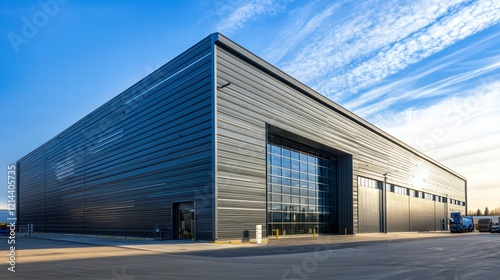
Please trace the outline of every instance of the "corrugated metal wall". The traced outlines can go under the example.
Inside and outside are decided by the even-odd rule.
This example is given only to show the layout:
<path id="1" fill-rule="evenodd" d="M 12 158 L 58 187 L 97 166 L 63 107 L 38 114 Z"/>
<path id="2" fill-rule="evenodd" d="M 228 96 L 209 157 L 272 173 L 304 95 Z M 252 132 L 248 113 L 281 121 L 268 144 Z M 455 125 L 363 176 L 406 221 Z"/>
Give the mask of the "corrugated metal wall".
<path id="1" fill-rule="evenodd" d="M 426 200 L 425 199 L 387 192 L 388 207 L 387 212 L 388 232 L 417 231 L 438 231 L 443 230 L 442 225 L 443 219 L 447 220 L 448 216 L 447 211 L 448 204 L 436 201 Z"/>
<path id="2" fill-rule="evenodd" d="M 358 215 L 358 197 L 357 176 L 363 176 L 381 181 L 387 172 L 387 183 L 465 201 L 465 180 L 377 128 L 309 89 L 277 69 L 220 35 L 216 56 L 217 84 L 232 84 L 217 91 L 217 102 L 218 180 L 218 218 L 219 238 L 236 237 L 252 223 L 265 224 L 265 199 L 266 181 L 265 157 L 266 123 L 343 152 L 353 155 L 351 177 L 352 186 L 351 205 L 343 205 L 353 224 L 351 231 L 358 232 L 359 228 Z M 427 205 L 425 201 L 416 202 L 411 210 L 415 216 L 428 216 L 427 210 L 434 212 L 434 203 Z M 423 222 L 418 222 L 419 217 L 412 217 L 416 221 L 411 230 L 419 230 Z M 394 225 L 390 227 L 403 229 L 405 225 Z M 393 211 L 397 211 L 395 205 L 387 207 Z M 434 218 L 424 221 L 433 225 Z"/>
<path id="3" fill-rule="evenodd" d="M 217 114 L 218 126 L 217 130 L 218 176 L 218 239 L 240 238 L 244 231 L 249 230 L 252 236 L 256 224 L 266 225 L 266 123 L 320 143 L 329 143 L 322 128 L 325 124 L 325 115 L 315 110 L 314 102 L 302 94 L 298 94 L 286 86 L 242 61 L 220 47 L 217 51 L 217 76 L 219 85 L 231 82 L 230 86 L 220 89 L 217 93 Z M 352 158 L 347 155 L 340 160 L 347 168 L 338 168 L 344 179 L 339 184 L 345 186 L 339 197 L 346 202 L 342 203 L 345 211 L 339 214 L 341 228 L 348 227 L 348 231 L 352 233 L 353 210 L 352 212 Z"/>
<path id="4" fill-rule="evenodd" d="M 388 192 L 386 193 L 388 202 L 387 209 L 387 232 L 399 232 L 410 231 L 410 196 Z M 433 226 L 433 222 L 427 221 L 428 226 Z M 361 224 L 360 227 L 360 232 L 364 232 L 361 229 Z"/>
<path id="5" fill-rule="evenodd" d="M 152 236 L 155 225 L 161 225 L 172 234 L 171 205 L 176 202 L 197 200 L 197 239 L 213 239 L 213 178 L 212 174 L 213 146 L 213 52 L 210 36 L 125 91 L 19 161 L 19 185 L 20 223 L 34 223 L 36 231 L 141 236 Z"/>
<path id="6" fill-rule="evenodd" d="M 19 185 L 20 223 L 35 223 L 35 230 L 101 234 L 151 235 L 154 225 L 163 225 L 172 232 L 172 203 L 197 200 L 197 239 L 222 239 L 254 237 L 256 224 L 266 225 L 266 126 L 272 126 L 344 153 L 339 156 L 338 185 L 339 196 L 338 231 L 358 232 L 360 226 L 357 175 L 382 181 L 384 172 L 388 174 L 387 183 L 465 201 L 465 180 L 305 86 L 220 35 L 216 34 L 207 38 L 124 92 L 19 161 Z M 426 221 L 419 222 L 420 216 L 428 217 L 440 211 L 465 210 L 464 206 L 440 207 L 417 200 L 409 209 L 412 222 L 411 230 L 419 230 Z M 405 228 L 396 212 L 401 202 L 388 198 L 389 219 L 395 217 L 389 228 Z M 215 91 L 214 74 L 217 85 L 224 86 Z"/>
<path id="7" fill-rule="evenodd" d="M 367 187 L 359 186 L 358 189 L 358 203 L 359 211 L 358 209 L 359 225 L 359 232 L 366 233 L 379 232 L 383 232 L 382 223 L 383 223 L 383 219 L 382 215 L 383 211 L 382 206 L 382 190 Z"/>

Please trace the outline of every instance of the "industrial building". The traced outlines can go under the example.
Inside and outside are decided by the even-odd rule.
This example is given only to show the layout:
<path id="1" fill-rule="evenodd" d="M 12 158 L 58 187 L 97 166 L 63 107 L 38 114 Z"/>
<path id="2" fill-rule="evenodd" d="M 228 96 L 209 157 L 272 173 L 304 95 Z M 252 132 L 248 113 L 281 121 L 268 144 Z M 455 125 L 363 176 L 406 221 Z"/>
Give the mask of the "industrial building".
<path id="1" fill-rule="evenodd" d="M 159 232 L 168 239 L 225 240 L 254 238 L 256 225 L 262 225 L 263 236 L 306 234 L 350 234 L 374 232 L 428 231 L 444 229 L 451 211 L 467 211 L 467 180 L 463 177 L 306 86 L 222 35 L 217 33 L 207 37 L 18 161 L 19 224 L 34 224 L 35 231 L 99 235 L 117 235 L 152 237 Z"/>

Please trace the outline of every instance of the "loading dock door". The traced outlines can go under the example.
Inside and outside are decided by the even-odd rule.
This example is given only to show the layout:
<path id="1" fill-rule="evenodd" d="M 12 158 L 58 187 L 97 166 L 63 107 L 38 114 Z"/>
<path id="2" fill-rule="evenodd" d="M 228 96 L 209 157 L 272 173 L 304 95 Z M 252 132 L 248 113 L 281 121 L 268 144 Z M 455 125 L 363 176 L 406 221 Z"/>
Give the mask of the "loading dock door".
<path id="1" fill-rule="evenodd" d="M 368 233 L 383 232 L 383 221 L 381 208 L 382 196 L 382 190 L 377 188 L 371 188 L 362 186 L 358 186 L 358 206 L 359 228 L 359 233 Z"/>

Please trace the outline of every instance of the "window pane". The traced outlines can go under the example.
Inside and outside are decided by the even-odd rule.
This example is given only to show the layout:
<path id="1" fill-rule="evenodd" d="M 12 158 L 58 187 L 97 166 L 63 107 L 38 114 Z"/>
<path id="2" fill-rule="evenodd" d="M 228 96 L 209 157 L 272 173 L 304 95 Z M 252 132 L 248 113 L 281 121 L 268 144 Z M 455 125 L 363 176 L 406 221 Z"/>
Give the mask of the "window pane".
<path id="1" fill-rule="evenodd" d="M 283 186 L 282 190 L 283 194 L 291 194 L 291 188 L 286 186 Z"/>
<path id="2" fill-rule="evenodd" d="M 283 157 L 282 162 L 283 169 L 284 168 L 288 168 L 288 170 L 291 166 L 290 159 L 287 157 Z"/>
<path id="3" fill-rule="evenodd" d="M 281 186 L 279 185 L 275 185 L 273 184 L 272 188 L 272 192 L 274 193 L 278 193 L 281 194 Z"/>
<path id="4" fill-rule="evenodd" d="M 286 222 L 290 222 L 290 213 L 283 213 L 283 221 Z"/>
<path id="5" fill-rule="evenodd" d="M 313 174 L 316 175 L 317 173 L 317 168 L 316 166 L 312 164 L 308 164 L 308 172 L 309 174 Z"/>
<path id="6" fill-rule="evenodd" d="M 314 175 L 309 175 L 309 181 L 314 183 L 317 182 L 318 182 L 318 177 Z"/>
<path id="7" fill-rule="evenodd" d="M 281 153 L 281 149 L 280 146 L 276 145 L 273 144 L 272 147 L 272 153 L 278 155 L 282 154 Z"/>
<path id="8" fill-rule="evenodd" d="M 307 181 L 308 179 L 308 174 L 306 173 L 301 172 L 300 177 L 301 180 L 303 180 Z"/>
<path id="9" fill-rule="evenodd" d="M 317 158 L 313 156 L 309 155 L 308 158 L 308 162 L 312 164 L 317 164 Z"/>
<path id="10" fill-rule="evenodd" d="M 290 186 L 291 184 L 291 180 L 287 178 L 283 178 L 282 181 L 282 185 L 286 186 Z"/>
<path id="11" fill-rule="evenodd" d="M 281 157 L 277 155 L 272 155 L 272 160 L 271 164 L 274 166 L 280 167 L 281 165 Z"/>
<path id="12" fill-rule="evenodd" d="M 271 171 L 273 175 L 276 175 L 281 176 L 281 168 L 277 167 L 272 167 L 272 170 Z"/>
<path id="13" fill-rule="evenodd" d="M 282 148 L 282 155 L 285 157 L 289 158 L 291 157 L 291 153 L 290 149 L 286 148 Z"/>
<path id="14" fill-rule="evenodd" d="M 273 222 L 281 222 L 282 220 L 282 213 L 280 212 L 273 212 Z"/>
<path id="15" fill-rule="evenodd" d="M 300 171 L 303 172 L 308 172 L 308 166 L 307 162 L 302 162 L 301 160 L 300 165 Z"/>
<path id="16" fill-rule="evenodd" d="M 308 160 L 308 158 L 307 154 L 303 153 L 301 153 L 300 156 L 300 160 L 304 162 L 307 162 Z"/>
<path id="17" fill-rule="evenodd" d="M 281 185 L 281 178 L 279 177 L 273 176 L 272 179 L 272 183 L 275 184 Z"/>
<path id="18" fill-rule="evenodd" d="M 289 178 L 291 177 L 291 173 L 290 169 L 283 169 L 282 171 L 282 175 L 283 177 L 287 177 Z"/>

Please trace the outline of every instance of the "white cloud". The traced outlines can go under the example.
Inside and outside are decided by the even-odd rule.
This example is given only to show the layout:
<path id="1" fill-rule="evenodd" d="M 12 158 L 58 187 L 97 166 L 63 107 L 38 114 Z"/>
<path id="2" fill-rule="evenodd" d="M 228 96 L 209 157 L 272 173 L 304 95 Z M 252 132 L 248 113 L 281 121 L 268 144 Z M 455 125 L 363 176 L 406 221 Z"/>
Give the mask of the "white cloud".
<path id="1" fill-rule="evenodd" d="M 486 10 L 484 8 L 484 3 L 479 2 L 465 8 L 454 14 L 447 16 L 433 24 L 428 28 L 421 31 L 397 43 L 387 51 L 378 53 L 376 57 L 362 63 L 346 75 L 334 78 L 333 84 L 346 79 L 353 82 L 345 85 L 355 92 L 359 89 L 378 81 L 405 68 L 409 65 L 413 64 L 451 45 L 460 40 L 476 33 L 498 22 L 500 18 L 500 2 L 495 1 L 498 7 Z M 428 40 L 429 35 L 433 40 Z"/>
<path id="2" fill-rule="evenodd" d="M 321 93 L 337 101 L 349 93 L 354 93 L 375 83 L 461 40 L 499 22 L 500 18 L 500 1 L 489 1 L 485 0 L 465 4 L 461 1 L 430 1 L 414 2 L 407 6 L 402 6 L 395 2 L 369 2 L 363 6 L 352 16 L 336 20 L 334 12 L 331 17 L 322 18 L 323 23 L 322 30 L 328 30 L 309 39 L 296 54 L 294 59 L 280 62 L 282 69 L 307 84 L 311 85 Z"/>
<path id="3" fill-rule="evenodd" d="M 296 78 L 363 117 L 368 118 L 378 126 L 462 174 L 468 178 L 470 206 L 482 208 L 486 202 L 491 208 L 500 206 L 495 200 L 485 201 L 485 195 L 470 190 L 494 190 L 496 182 L 500 182 L 500 175 L 495 168 L 500 156 L 500 82 L 496 82 L 500 77 L 500 53 L 497 46 L 500 33 L 497 28 L 494 35 L 475 42 L 467 42 L 467 47 L 459 46 L 452 52 L 445 50 L 458 42 L 500 22 L 500 1 L 492 0 L 471 1 L 467 0 L 424 0 L 407 2 L 378 0 L 358 2 L 349 0 L 337 1 L 318 0 L 295 6 L 287 14 L 286 27 L 261 55 Z M 284 2 L 269 1 L 251 1 L 225 11 L 227 19 L 220 22 L 217 29 L 223 32 L 232 32 L 244 28 L 254 17 L 281 12 Z M 438 53 L 433 59 L 422 60 Z"/>
<path id="4" fill-rule="evenodd" d="M 483 84 L 458 97 L 450 98 L 424 109 L 413 108 L 401 113 L 390 115 L 384 120 L 380 119 L 377 123 L 384 130 L 425 153 L 447 166 L 452 166 L 454 170 L 467 177 L 469 190 L 482 190 L 483 194 L 476 192 L 469 192 L 470 205 L 474 208 L 487 206 L 494 207 L 500 206 L 497 196 L 485 197 L 484 190 L 500 186 L 500 174 L 497 169 L 500 156 L 500 99 L 500 82 L 494 81 Z"/>
<path id="5" fill-rule="evenodd" d="M 306 81 L 321 78 L 333 69 L 346 67 L 350 64 L 371 55 L 375 54 L 380 50 L 410 35 L 434 21 L 448 9 L 452 4 L 437 3 L 442 6 L 437 13 L 419 13 L 415 10 L 425 9 L 425 5 L 418 5 L 403 7 L 394 3 L 391 8 L 379 3 L 359 5 L 357 11 L 353 11 L 352 16 L 338 20 L 330 18 L 331 24 L 326 20 L 324 28 L 325 32 L 315 38 L 311 38 L 310 43 L 306 44 L 295 60 L 283 63 L 287 71 L 295 72 L 308 71 L 302 75 Z M 327 59 L 329 65 L 319 71 L 312 70 L 317 62 Z"/>
<path id="6" fill-rule="evenodd" d="M 376 89 L 364 94 L 359 98 L 346 104 L 346 107 L 354 111 L 362 117 L 367 118 L 401 102 L 406 102 L 419 99 L 437 96 L 450 96 L 460 94 L 454 86 L 494 71 L 500 69 L 500 55 L 488 58 L 492 61 L 487 65 L 453 76 L 448 77 L 438 81 L 416 89 L 405 86 L 413 80 L 421 78 L 425 75 L 429 75 L 442 68 L 447 64 L 440 65 L 436 68 L 417 76 L 401 79 L 390 85 Z M 367 106 L 367 101 L 388 93 L 388 89 L 400 86 L 398 94 L 392 94 L 388 97 Z"/>
<path id="7" fill-rule="evenodd" d="M 218 14 L 222 18 L 216 26 L 216 30 L 224 34 L 229 34 L 237 30 L 244 28 L 248 21 L 253 19 L 258 16 L 267 14 L 268 15 L 273 15 L 281 11 L 286 7 L 287 1 L 265 0 L 254 0 L 252 1 L 244 2 L 232 10 L 227 14 Z"/>
<path id="8" fill-rule="evenodd" d="M 329 17 L 332 16 L 337 9 L 342 6 L 342 3 L 336 2 L 325 7 L 318 13 L 317 11 L 318 7 L 316 2 L 312 2 L 307 5 L 288 12 L 290 20 L 287 24 L 287 26 L 284 30 L 278 37 L 272 45 L 265 50 L 267 60 L 274 62 L 281 60 L 284 56 L 290 53 L 305 40 L 307 40 L 307 36 L 313 34 L 324 27 L 325 21 L 328 21 Z"/>

